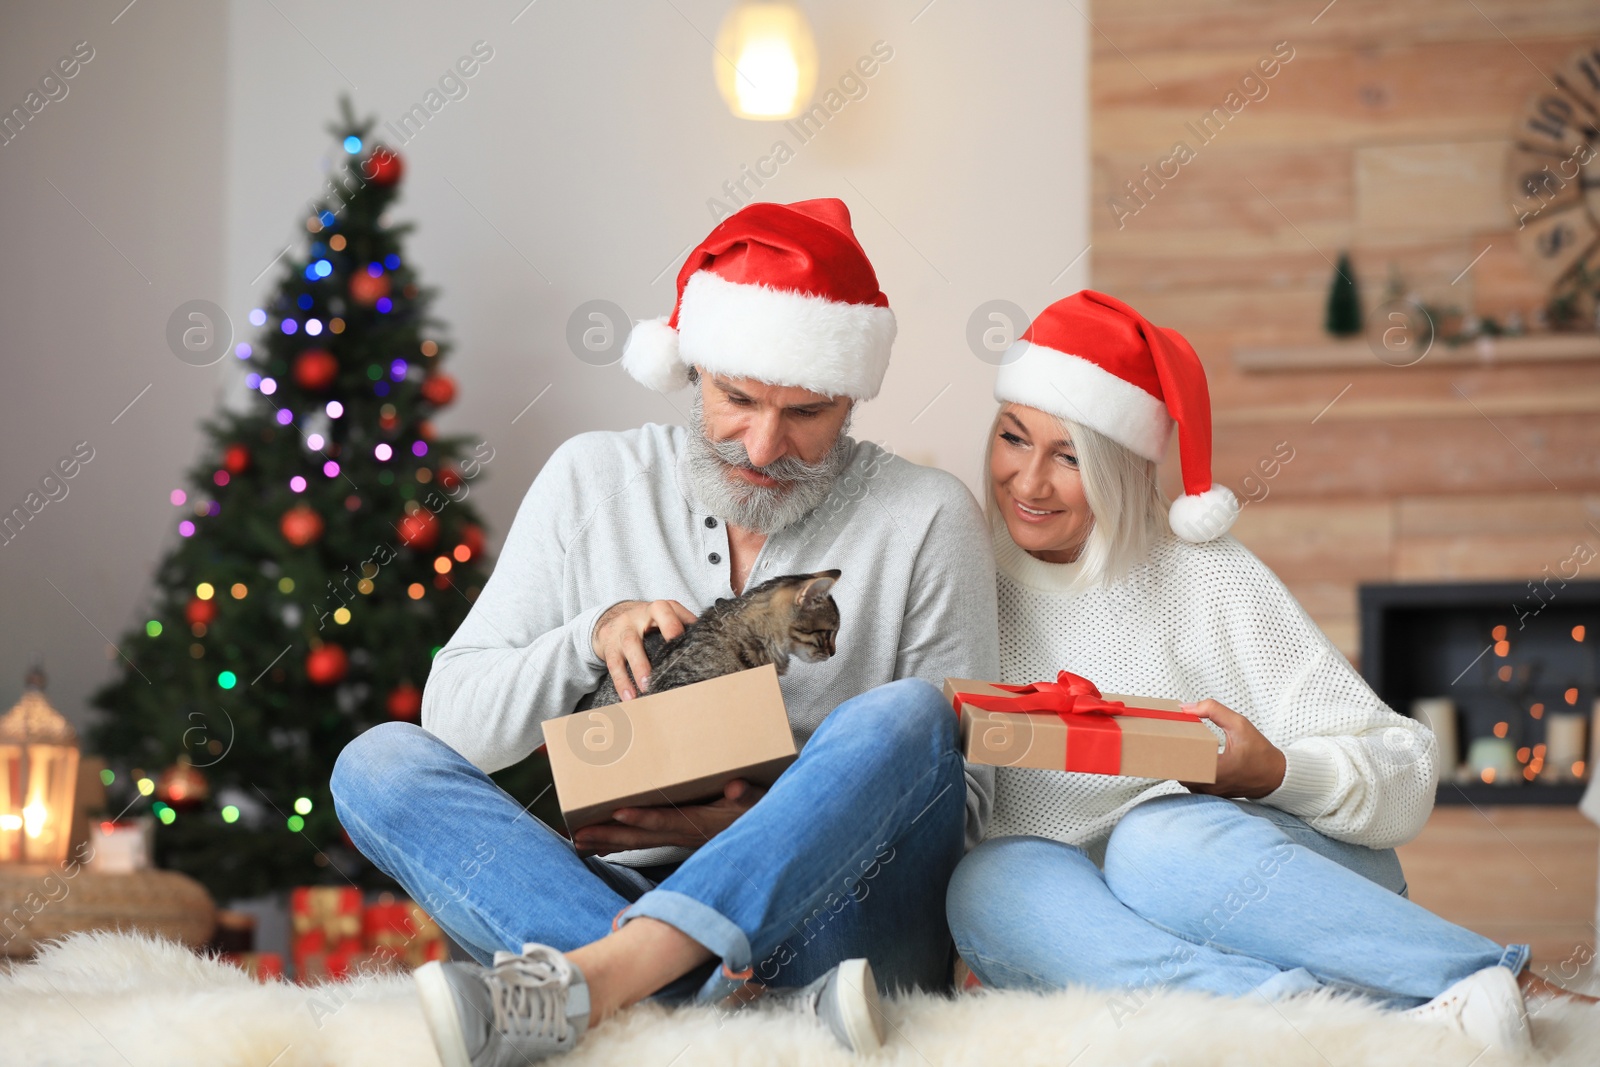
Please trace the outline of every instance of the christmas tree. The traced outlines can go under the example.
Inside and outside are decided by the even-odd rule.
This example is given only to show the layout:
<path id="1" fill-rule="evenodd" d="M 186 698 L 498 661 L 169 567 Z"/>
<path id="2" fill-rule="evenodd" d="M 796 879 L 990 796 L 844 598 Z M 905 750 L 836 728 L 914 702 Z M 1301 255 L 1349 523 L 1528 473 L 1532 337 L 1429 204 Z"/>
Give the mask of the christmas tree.
<path id="1" fill-rule="evenodd" d="M 457 387 L 440 369 L 451 349 L 427 311 L 436 291 L 421 286 L 400 245 L 410 226 L 386 220 L 403 172 L 400 157 L 369 139 L 373 121 L 358 122 L 345 101 L 331 178 L 304 221 L 308 247 L 284 257 L 288 270 L 269 301 L 249 315 L 260 337 L 233 350 L 248 365 L 249 405 L 205 421 L 203 458 L 188 472 L 188 488 L 172 491 L 176 542 L 157 568 L 154 601 L 138 626 L 121 639 L 120 675 L 92 698 L 108 714 L 90 730 L 88 747 L 106 757 L 115 776 L 109 810 L 154 811 L 157 865 L 190 873 L 222 901 L 315 883 L 393 886 L 349 845 L 333 808 L 327 785 L 336 756 L 357 733 L 389 719 L 417 720 L 432 656 L 461 623 L 488 574 L 483 529 L 469 495 L 494 455 L 490 443 L 436 434 L 429 418 L 453 399 Z"/>
<path id="2" fill-rule="evenodd" d="M 1348 253 L 1341 253 L 1330 288 L 1326 309 L 1325 328 L 1330 335 L 1337 337 L 1348 337 L 1358 335 L 1362 332 L 1362 316 L 1360 302 L 1354 274 Z"/>

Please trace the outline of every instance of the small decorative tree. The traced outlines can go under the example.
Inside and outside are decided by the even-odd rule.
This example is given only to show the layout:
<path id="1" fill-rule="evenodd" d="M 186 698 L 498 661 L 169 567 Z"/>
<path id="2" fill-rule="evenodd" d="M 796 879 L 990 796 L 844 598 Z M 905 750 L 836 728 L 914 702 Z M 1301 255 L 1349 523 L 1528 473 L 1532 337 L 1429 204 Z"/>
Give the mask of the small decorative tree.
<path id="1" fill-rule="evenodd" d="M 1362 315 L 1358 290 L 1348 252 L 1341 252 L 1336 266 L 1327 301 L 1325 328 L 1330 335 L 1337 337 L 1347 337 L 1359 335 L 1362 331 Z"/>

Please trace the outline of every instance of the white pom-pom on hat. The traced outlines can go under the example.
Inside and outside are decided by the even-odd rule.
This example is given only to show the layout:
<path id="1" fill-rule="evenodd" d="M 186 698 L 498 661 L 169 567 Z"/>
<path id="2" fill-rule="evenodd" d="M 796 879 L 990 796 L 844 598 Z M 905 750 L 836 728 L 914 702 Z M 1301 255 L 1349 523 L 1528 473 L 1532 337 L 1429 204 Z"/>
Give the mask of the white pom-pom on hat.
<path id="1" fill-rule="evenodd" d="M 630 333 L 624 346 L 622 365 L 629 375 L 649 388 L 662 392 L 674 391 L 688 384 L 688 369 L 679 356 L 679 332 L 669 327 L 667 316 L 637 322 Z"/>
<path id="2" fill-rule="evenodd" d="M 1241 506 L 1234 493 L 1225 486 L 1213 484 L 1210 488 L 1199 494 L 1185 494 L 1174 500 L 1169 510 L 1169 524 L 1179 538 L 1194 543 L 1201 543 L 1216 538 L 1229 530 L 1240 513 Z"/>

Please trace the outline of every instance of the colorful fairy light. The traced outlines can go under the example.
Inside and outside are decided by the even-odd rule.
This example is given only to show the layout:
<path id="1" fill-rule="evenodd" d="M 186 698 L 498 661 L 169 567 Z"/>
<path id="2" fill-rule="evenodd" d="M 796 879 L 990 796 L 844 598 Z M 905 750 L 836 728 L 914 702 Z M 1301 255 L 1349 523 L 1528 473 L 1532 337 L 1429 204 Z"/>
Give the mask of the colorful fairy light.
<path id="1" fill-rule="evenodd" d="M 151 620 L 146 623 L 146 632 L 149 637 L 159 637 L 163 630 L 161 622 L 157 620 Z"/>
<path id="2" fill-rule="evenodd" d="M 213 480 L 216 485 L 220 487 L 226 486 L 230 480 L 230 476 L 228 471 L 224 469 L 219 469 L 213 473 Z"/>
<path id="3" fill-rule="evenodd" d="M 262 377 L 259 373 L 251 372 L 247 374 L 245 381 L 248 388 L 255 389 L 259 387 Z"/>
<path id="4" fill-rule="evenodd" d="M 408 365 L 405 360 L 398 358 L 392 361 L 389 370 L 390 376 L 397 381 L 402 380 L 405 376 L 408 369 Z"/>
<path id="5" fill-rule="evenodd" d="M 321 451 L 325 444 L 324 438 L 319 434 L 313 433 L 307 436 L 306 441 L 307 447 L 314 451 Z"/>
<path id="6" fill-rule="evenodd" d="M 342 416 L 344 412 L 344 407 L 340 401 L 336 400 L 332 400 L 327 403 L 325 410 L 326 414 L 331 418 L 338 418 Z"/>
<path id="7" fill-rule="evenodd" d="M 281 324 L 281 330 L 284 334 L 289 335 L 295 334 L 298 328 L 298 324 L 296 320 L 291 318 L 285 318 Z"/>
<path id="8" fill-rule="evenodd" d="M 196 597 L 201 600 L 211 600 L 215 594 L 215 588 L 210 582 L 201 582 L 196 587 Z"/>
<path id="9" fill-rule="evenodd" d="M 178 531 L 181 536 L 187 538 L 192 536 L 195 532 L 195 526 L 193 522 L 189 520 L 182 520 L 178 525 Z"/>
<path id="10" fill-rule="evenodd" d="M 183 506 L 186 502 L 187 496 L 184 490 L 180 489 L 174 489 L 169 495 L 170 502 L 175 506 Z"/>
<path id="11" fill-rule="evenodd" d="M 275 393 L 277 389 L 277 384 L 274 378 L 268 377 L 264 377 L 260 379 L 259 389 L 263 395 L 271 395 Z"/>
<path id="12" fill-rule="evenodd" d="M 224 670 L 217 675 L 217 682 L 219 687 L 225 690 L 232 690 L 237 684 L 237 676 L 233 671 Z"/>
<path id="13" fill-rule="evenodd" d="M 360 138 L 354 135 L 348 135 L 343 142 L 344 151 L 351 155 L 355 155 L 361 152 L 362 148 L 362 142 Z"/>
<path id="14" fill-rule="evenodd" d="M 426 455 L 428 451 L 428 446 L 423 440 L 418 440 L 413 443 L 411 450 L 414 456 L 421 457 Z"/>
<path id="15" fill-rule="evenodd" d="M 235 355 L 240 359 L 247 359 L 251 357 L 253 353 L 252 346 L 246 342 L 240 342 L 235 348 Z"/>
<path id="16" fill-rule="evenodd" d="M 279 409 L 276 413 L 275 417 L 276 421 L 279 425 L 288 425 L 293 419 L 293 413 L 287 409 Z"/>
<path id="17" fill-rule="evenodd" d="M 387 313 L 391 311 L 393 307 L 393 302 L 389 297 L 385 296 L 379 298 L 374 305 L 375 309 L 380 313 Z"/>
<path id="18" fill-rule="evenodd" d="M 339 473 L 340 469 L 339 465 L 336 461 L 329 459 L 323 466 L 323 473 L 330 478 L 336 477 Z"/>
<path id="19" fill-rule="evenodd" d="M 379 443 L 374 450 L 375 457 L 380 461 L 387 461 L 393 456 L 393 448 L 387 443 Z"/>
<path id="20" fill-rule="evenodd" d="M 248 320 L 253 326 L 260 326 L 264 324 L 266 320 L 266 314 L 264 310 L 260 308 L 256 308 L 249 311 Z"/>
<path id="21" fill-rule="evenodd" d="M 313 318 L 307 320 L 305 327 L 305 331 L 308 336 L 319 336 L 323 330 L 322 323 L 317 319 Z"/>

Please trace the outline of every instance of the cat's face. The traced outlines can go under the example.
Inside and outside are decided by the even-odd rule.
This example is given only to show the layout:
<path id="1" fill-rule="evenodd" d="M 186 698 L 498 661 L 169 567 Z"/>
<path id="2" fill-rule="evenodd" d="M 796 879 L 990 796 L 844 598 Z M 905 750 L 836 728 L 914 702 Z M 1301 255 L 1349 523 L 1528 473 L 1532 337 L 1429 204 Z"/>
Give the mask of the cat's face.
<path id="1" fill-rule="evenodd" d="M 840 622 L 840 612 L 829 592 L 842 573 L 836 569 L 808 575 L 790 576 L 777 592 L 777 605 L 791 615 L 788 629 L 791 654 L 807 662 L 819 662 L 829 658 L 836 652 L 836 640 Z"/>

